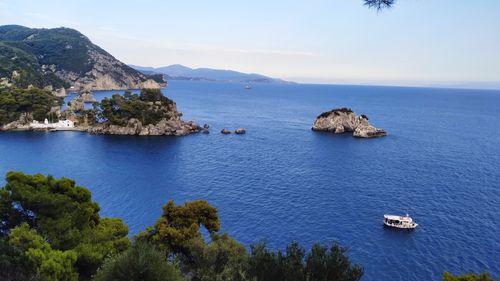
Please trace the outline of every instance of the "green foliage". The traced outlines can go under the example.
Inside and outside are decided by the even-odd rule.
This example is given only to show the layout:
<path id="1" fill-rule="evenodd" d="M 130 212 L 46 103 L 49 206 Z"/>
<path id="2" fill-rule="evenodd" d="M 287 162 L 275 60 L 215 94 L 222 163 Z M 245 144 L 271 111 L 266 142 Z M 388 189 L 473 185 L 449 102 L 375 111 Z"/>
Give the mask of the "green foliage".
<path id="1" fill-rule="evenodd" d="M 131 93 L 128 91 L 123 95 L 115 94 L 110 98 L 106 98 L 95 105 L 96 112 L 98 112 L 98 119 L 105 122 L 108 122 L 114 125 L 118 125 L 122 126 L 126 125 L 129 120 L 133 118 L 138 119 L 144 125 L 157 123 L 164 118 L 168 119 L 172 118 L 174 102 L 163 95 L 160 89 L 143 89 L 140 95 Z"/>
<path id="2" fill-rule="evenodd" d="M 203 239 L 200 230 L 200 226 L 204 226 L 209 233 L 216 233 L 220 227 L 220 220 L 217 213 L 217 209 L 213 207 L 205 200 L 198 200 L 187 202 L 182 205 L 175 205 L 171 199 L 167 204 L 163 206 L 163 215 L 158 219 L 153 228 L 149 228 L 138 236 L 139 239 L 145 239 L 158 246 L 160 249 L 177 254 L 187 252 L 189 242 L 195 239 Z"/>
<path id="3" fill-rule="evenodd" d="M 442 280 L 445 281 L 495 281 L 494 279 L 490 277 L 487 273 L 484 272 L 479 275 L 472 273 L 455 276 L 452 274 L 444 271 Z"/>
<path id="4" fill-rule="evenodd" d="M 42 68 L 37 59 L 37 56 L 30 51 L 30 48 L 21 42 L 0 42 L 0 77 L 9 77 L 16 87 L 25 88 L 31 85 L 38 87 L 52 86 L 57 88 L 67 86 L 65 82 L 64 82 L 53 73 L 49 72 L 43 72 Z M 14 71 L 18 74 L 13 76 Z"/>
<path id="5" fill-rule="evenodd" d="M 97 269 L 107 256 L 119 253 L 127 249 L 130 243 L 127 237 L 128 227 L 119 219 L 100 218 L 98 204 L 92 201 L 90 191 L 85 188 L 76 186 L 73 180 L 65 178 L 57 180 L 50 176 L 44 176 L 39 174 L 31 176 L 18 172 L 8 172 L 6 179 L 7 183 L 4 188 L 0 190 L 0 201 L 2 205 L 0 209 L 0 235 L 7 235 L 16 226 L 26 223 L 49 241 L 52 249 L 64 251 L 72 250 L 77 254 L 76 266 L 81 278 L 89 278 Z"/>
<path id="6" fill-rule="evenodd" d="M 250 280 L 261 281 L 284 281 L 288 280 L 301 281 L 317 281 L 330 280 L 349 281 L 360 280 L 363 274 L 363 269 L 358 265 L 352 265 L 346 254 L 346 249 L 334 244 L 329 249 L 321 244 L 315 244 L 310 252 L 306 255 L 304 250 L 298 243 L 293 242 L 287 247 L 285 252 L 268 250 L 265 243 L 261 242 L 251 246 L 251 254 L 249 262 L 248 276 Z"/>
<path id="7" fill-rule="evenodd" d="M 9 26 L 0 26 L 0 76 L 7 77 L 11 77 L 17 87 L 25 88 L 29 85 L 33 85 L 38 87 L 51 86 L 59 88 L 68 85 L 56 76 L 53 72 L 42 69 L 42 65 L 49 66 L 54 66 L 56 71 L 61 70 L 70 71 L 80 74 L 88 72 L 92 67 L 89 52 L 89 46 L 94 46 L 87 38 L 77 31 L 69 28 L 41 29 L 32 29 L 20 26 L 11 25 Z M 14 70 L 20 75 L 16 77 L 11 76 Z M 99 50 L 103 52 L 99 47 L 94 47 Z"/>
<path id="8" fill-rule="evenodd" d="M 32 265 L 40 279 L 44 281 L 74 281 L 78 280 L 78 274 L 73 267 L 73 265 L 77 258 L 77 254 L 71 250 L 67 251 L 55 250 L 34 230 L 30 230 L 28 224 L 24 223 L 12 230 L 9 236 L 9 242 L 10 244 L 23 252 L 27 259 Z"/>
<path id="9" fill-rule="evenodd" d="M 61 105 L 62 100 L 52 95 L 50 91 L 34 88 L 25 89 L 13 88 L 0 88 L 0 125 L 6 124 L 13 121 L 18 120 L 22 113 L 31 113 L 34 120 L 42 121 L 46 118 L 50 118 L 55 121 L 55 116 L 49 116 L 52 107 Z"/>
<path id="10" fill-rule="evenodd" d="M 347 249 L 336 244 L 333 244 L 329 249 L 325 246 L 318 243 L 315 243 L 306 258 L 306 265 L 305 270 L 309 280 L 313 281 L 320 280 L 360 280 L 364 272 L 363 268 L 360 265 L 352 264 L 347 255 Z"/>
<path id="11" fill-rule="evenodd" d="M 220 228 L 220 221 L 216 209 L 205 200 L 196 200 L 179 205 L 175 205 L 173 201 L 169 201 L 163 208 L 163 214 L 153 227 L 146 230 L 136 238 L 140 241 L 145 240 L 166 251 L 171 257 L 175 257 L 180 263 L 181 270 L 194 281 L 230 281 L 246 280 L 245 273 L 247 266 L 248 254 L 244 246 L 225 234 L 221 235 L 217 234 Z M 200 230 L 201 225 L 207 230 L 212 240 L 207 243 L 203 240 Z"/>
<path id="12" fill-rule="evenodd" d="M 76 265 L 81 273 L 86 273 L 87 277 L 95 272 L 102 264 L 107 257 L 115 255 L 128 249 L 130 245 L 130 241 L 127 236 L 128 232 L 128 228 L 121 219 L 113 218 L 101 218 L 99 224 L 94 228 L 83 231 L 78 245 L 75 249 L 79 256 Z"/>
<path id="13" fill-rule="evenodd" d="M 35 272 L 31 263 L 20 249 L 17 248 L 8 243 L 8 237 L 0 237 L 0 280 L 4 281 L 27 280 L 37 280 Z"/>
<path id="14" fill-rule="evenodd" d="M 119 281 L 123 280 L 136 281 L 177 281 L 186 280 L 181 274 L 179 270 L 172 264 L 167 262 L 165 253 L 158 250 L 150 244 L 145 242 L 136 242 L 126 251 L 105 261 L 104 265 L 98 271 L 96 275 L 93 279 L 95 281 Z"/>
<path id="15" fill-rule="evenodd" d="M 193 281 L 234 281 L 247 280 L 245 276 L 248 263 L 248 254 L 244 246 L 226 234 L 219 235 L 217 234 L 211 234 L 211 241 L 207 244 L 201 239 L 192 239 L 188 245 L 187 254 L 179 255 L 179 259 L 183 270 L 191 275 Z"/>

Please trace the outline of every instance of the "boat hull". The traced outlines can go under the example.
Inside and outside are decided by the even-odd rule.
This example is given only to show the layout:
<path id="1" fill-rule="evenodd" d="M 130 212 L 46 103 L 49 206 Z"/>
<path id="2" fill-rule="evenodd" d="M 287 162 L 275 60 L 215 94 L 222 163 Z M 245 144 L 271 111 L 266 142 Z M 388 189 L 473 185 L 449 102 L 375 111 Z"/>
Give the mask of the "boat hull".
<path id="1" fill-rule="evenodd" d="M 407 225 L 397 225 L 388 223 L 384 221 L 384 226 L 386 227 L 400 229 L 411 230 L 415 229 L 418 225 L 419 224 Z"/>

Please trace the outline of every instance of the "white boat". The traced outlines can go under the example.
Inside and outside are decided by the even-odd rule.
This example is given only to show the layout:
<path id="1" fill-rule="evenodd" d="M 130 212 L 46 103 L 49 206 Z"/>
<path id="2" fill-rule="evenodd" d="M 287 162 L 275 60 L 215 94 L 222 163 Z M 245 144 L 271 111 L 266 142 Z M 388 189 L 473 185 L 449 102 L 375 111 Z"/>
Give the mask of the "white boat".
<path id="1" fill-rule="evenodd" d="M 410 218 L 408 214 L 405 216 L 391 215 L 386 215 L 388 214 L 384 215 L 384 225 L 391 227 L 403 229 L 413 229 L 415 228 L 419 225 L 413 221 L 411 217 Z"/>
<path id="2" fill-rule="evenodd" d="M 246 87 L 244 88 L 248 90 L 252 88 L 251 85 L 248 84 L 245 86 Z"/>

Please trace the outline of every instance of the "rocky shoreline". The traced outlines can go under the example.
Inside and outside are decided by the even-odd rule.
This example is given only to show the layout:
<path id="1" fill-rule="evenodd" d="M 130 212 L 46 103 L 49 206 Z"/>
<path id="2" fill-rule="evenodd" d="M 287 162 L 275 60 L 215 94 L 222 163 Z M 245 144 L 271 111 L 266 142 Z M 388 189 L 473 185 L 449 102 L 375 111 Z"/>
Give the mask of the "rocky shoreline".
<path id="1" fill-rule="evenodd" d="M 370 138 L 386 136 L 387 134 L 385 130 L 375 127 L 370 124 L 366 115 L 362 114 L 358 116 L 349 108 L 337 108 L 321 114 L 316 118 L 312 127 L 312 130 L 317 131 L 331 132 L 337 134 L 341 134 L 347 132 L 352 132 L 354 137 L 363 138 Z"/>
<path id="2" fill-rule="evenodd" d="M 171 136 L 181 136 L 201 132 L 202 128 L 192 121 L 172 120 L 163 119 L 158 123 L 154 125 L 152 124 L 144 125 L 137 119 L 133 118 L 128 121 L 126 126 L 113 125 L 106 123 L 100 123 L 96 125 L 88 127 L 86 131 L 92 134 L 117 135 L 128 135 L 151 136 L 158 136 L 162 135 Z"/>

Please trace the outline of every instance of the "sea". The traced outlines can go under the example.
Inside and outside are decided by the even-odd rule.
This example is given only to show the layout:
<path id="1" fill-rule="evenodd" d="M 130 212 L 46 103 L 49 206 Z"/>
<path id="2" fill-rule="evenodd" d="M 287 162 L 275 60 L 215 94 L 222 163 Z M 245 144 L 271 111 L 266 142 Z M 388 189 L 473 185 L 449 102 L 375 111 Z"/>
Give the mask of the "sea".
<path id="1" fill-rule="evenodd" d="M 210 134 L 197 134 L 181 137 L 102 136 L 78 132 L 0 132 L 0 186 L 5 184 L 4 174 L 12 170 L 71 178 L 92 191 L 93 199 L 101 205 L 101 215 L 123 218 L 130 230 L 131 237 L 155 222 L 162 213 L 162 205 L 171 200 L 178 204 L 191 200 L 204 199 L 217 208 L 222 222 L 221 231 L 226 232 L 249 248 L 252 243 L 264 240 L 271 249 L 283 249 L 293 240 L 308 248 L 317 241 L 326 244 L 336 243 L 349 248 L 348 257 L 365 268 L 364 280 L 440 280 L 444 270 L 455 274 L 486 271 L 495 278 L 500 278 L 500 91 L 457 89 L 335 85 L 281 84 L 253 84 L 251 90 L 246 90 L 244 84 L 207 82 L 171 81 L 163 94 L 175 100 L 184 120 L 195 120 L 199 125 L 210 124 Z M 388 137 L 358 140 L 348 133 L 341 135 L 311 131 L 311 127 L 318 114 L 338 107 L 348 107 L 359 114 L 366 114 L 373 125 L 386 129 Z M 419 225 L 413 232 L 383 228 L 383 214 L 410 215 Z M 221 128 L 233 129 L 246 128 L 246 135 L 221 135 Z M 120 91 L 101 91 L 93 93 L 98 100 Z"/>

